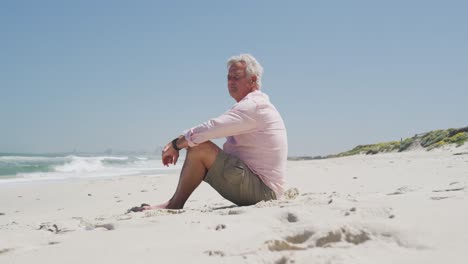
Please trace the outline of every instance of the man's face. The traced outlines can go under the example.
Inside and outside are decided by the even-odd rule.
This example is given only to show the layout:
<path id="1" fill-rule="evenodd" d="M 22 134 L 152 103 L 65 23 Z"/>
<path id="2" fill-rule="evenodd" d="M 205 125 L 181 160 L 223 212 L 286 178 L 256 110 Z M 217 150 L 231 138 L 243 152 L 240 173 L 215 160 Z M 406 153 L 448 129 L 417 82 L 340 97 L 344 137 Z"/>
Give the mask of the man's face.
<path id="1" fill-rule="evenodd" d="M 245 63 L 238 62 L 231 65 L 229 69 L 228 76 L 228 89 L 231 96 L 238 102 L 244 98 L 248 94 L 256 89 L 256 83 L 255 83 L 257 76 L 252 76 L 249 78 L 247 78 L 246 67 Z"/>

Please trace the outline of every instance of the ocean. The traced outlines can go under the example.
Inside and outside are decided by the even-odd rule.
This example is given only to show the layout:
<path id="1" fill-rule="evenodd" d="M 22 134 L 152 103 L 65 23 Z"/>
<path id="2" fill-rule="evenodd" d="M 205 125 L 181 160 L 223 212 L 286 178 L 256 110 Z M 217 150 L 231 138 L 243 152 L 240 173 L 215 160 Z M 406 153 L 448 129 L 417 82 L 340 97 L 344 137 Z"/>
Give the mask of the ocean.
<path id="1" fill-rule="evenodd" d="M 0 154 L 0 184 L 11 183 L 29 182 L 59 180 L 86 178 L 113 177 L 117 176 L 162 175 L 168 174 L 180 168 L 180 159 L 177 166 L 163 167 L 160 157 L 139 155 L 134 156 L 128 155 L 129 156 L 83 155 L 33 155 L 23 154 L 19 155 L 11 154 Z"/>

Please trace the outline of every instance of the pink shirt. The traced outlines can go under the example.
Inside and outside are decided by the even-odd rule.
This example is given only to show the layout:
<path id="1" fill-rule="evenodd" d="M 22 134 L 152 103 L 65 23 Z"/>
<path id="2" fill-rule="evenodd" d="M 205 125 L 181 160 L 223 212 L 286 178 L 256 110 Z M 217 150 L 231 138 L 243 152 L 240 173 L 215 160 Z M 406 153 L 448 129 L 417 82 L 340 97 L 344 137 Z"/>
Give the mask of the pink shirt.
<path id="1" fill-rule="evenodd" d="M 287 136 L 284 123 L 279 113 L 269 100 L 268 96 L 260 91 L 256 91 L 250 93 L 224 114 L 192 128 L 184 132 L 186 140 L 191 147 L 212 139 L 226 137 L 227 141 L 223 144 L 223 150 L 228 153 L 238 157 L 271 189 L 275 192 L 278 198 L 283 194 L 285 181 L 285 174 L 287 159 Z"/>

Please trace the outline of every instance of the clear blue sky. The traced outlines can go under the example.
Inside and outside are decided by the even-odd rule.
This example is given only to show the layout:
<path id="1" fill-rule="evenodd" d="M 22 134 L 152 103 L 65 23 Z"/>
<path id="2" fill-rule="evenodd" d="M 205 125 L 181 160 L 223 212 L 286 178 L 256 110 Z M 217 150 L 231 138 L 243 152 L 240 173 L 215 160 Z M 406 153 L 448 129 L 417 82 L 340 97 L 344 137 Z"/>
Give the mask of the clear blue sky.
<path id="1" fill-rule="evenodd" d="M 265 68 L 263 90 L 280 111 L 288 129 L 290 155 L 321 155 L 347 150 L 358 144 L 399 139 L 430 130 L 468 125 L 468 5 L 465 1 L 0 1 L 0 152 L 23 152 L 102 151 L 107 148 L 131 150 L 152 150 L 178 135 L 184 130 L 223 113 L 234 104 L 226 89 L 226 61 L 230 56 L 242 53 L 252 53 Z"/>

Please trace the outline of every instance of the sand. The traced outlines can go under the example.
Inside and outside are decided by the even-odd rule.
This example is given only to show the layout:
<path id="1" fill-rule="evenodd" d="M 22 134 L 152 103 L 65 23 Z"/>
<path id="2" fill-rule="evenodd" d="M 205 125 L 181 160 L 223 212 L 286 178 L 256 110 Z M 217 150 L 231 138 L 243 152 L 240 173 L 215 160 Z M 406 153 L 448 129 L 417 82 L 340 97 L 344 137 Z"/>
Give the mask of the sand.
<path id="1" fill-rule="evenodd" d="M 126 214 L 127 209 L 142 203 L 160 203 L 170 197 L 177 183 L 178 175 L 162 176 L 121 177 L 0 185 L 0 263 L 229 263 L 468 263 L 468 147 L 461 146 L 427 152 L 422 150 L 400 153 L 392 153 L 307 161 L 289 161 L 288 166 L 289 190 L 282 199 L 240 208 L 225 200 L 205 183 L 195 191 L 183 210 L 161 210 Z"/>

